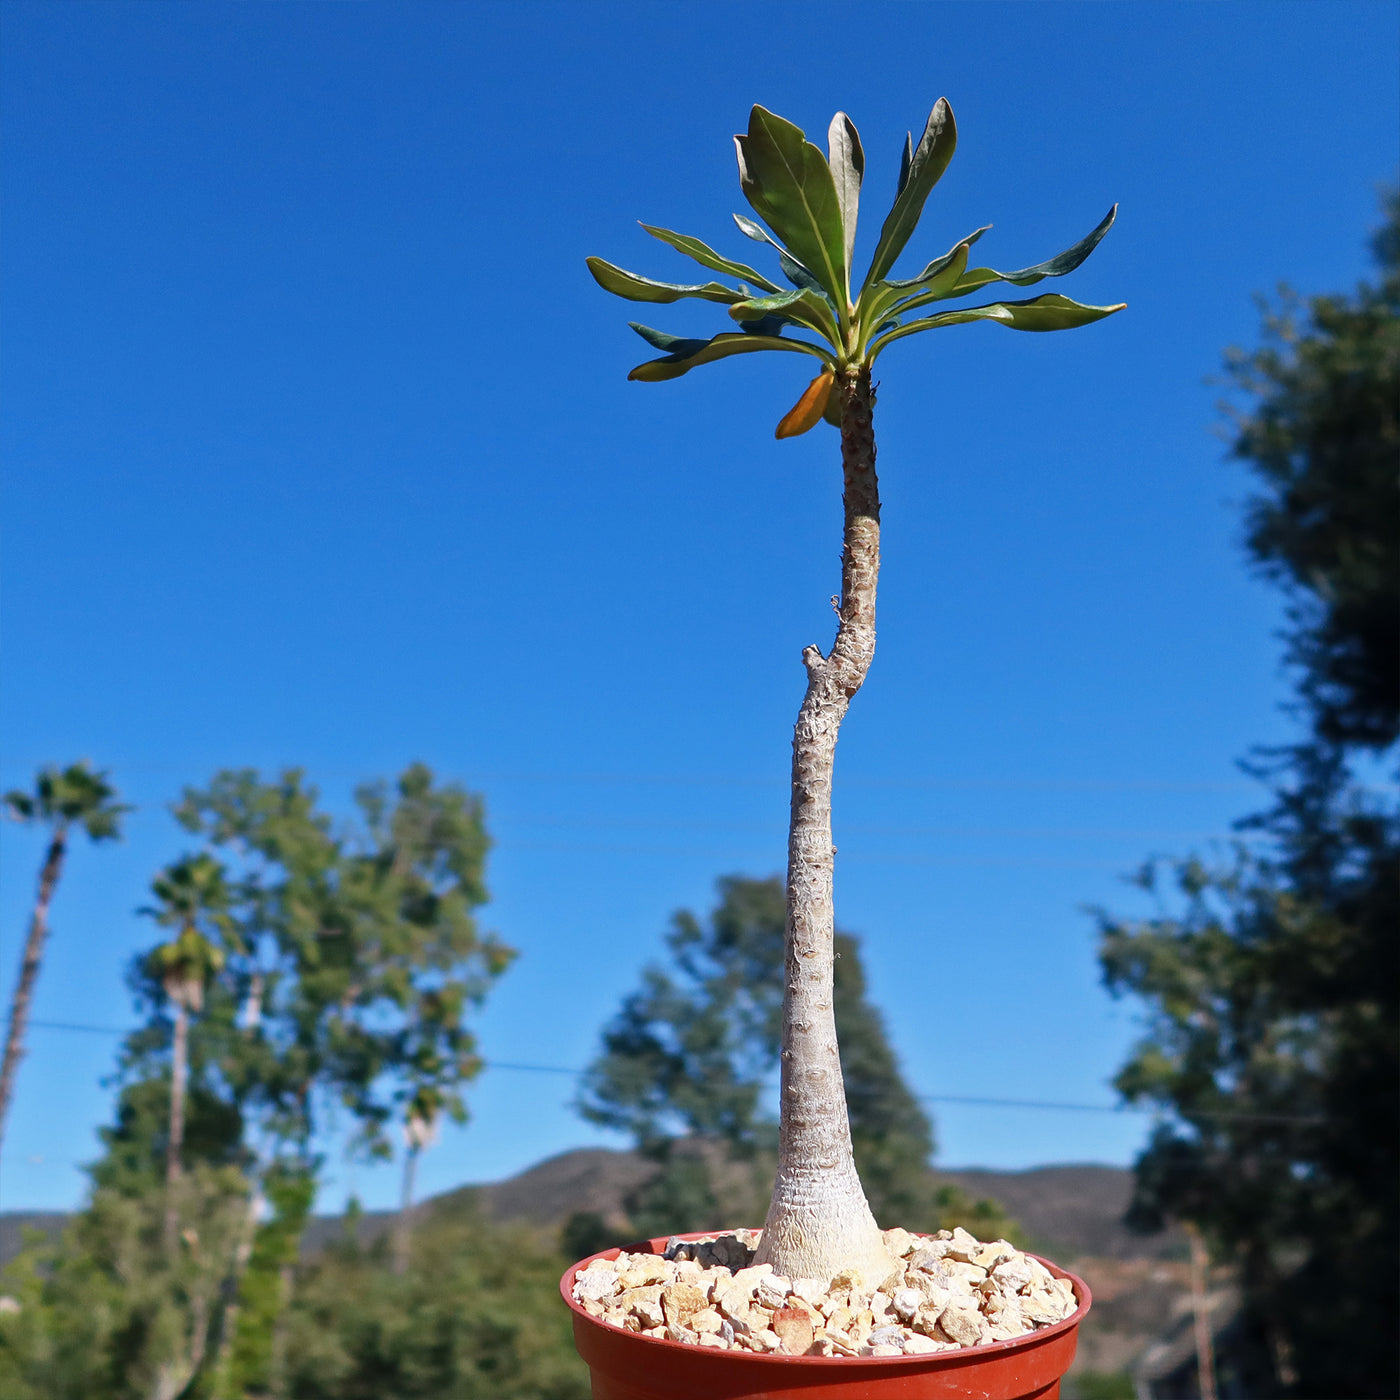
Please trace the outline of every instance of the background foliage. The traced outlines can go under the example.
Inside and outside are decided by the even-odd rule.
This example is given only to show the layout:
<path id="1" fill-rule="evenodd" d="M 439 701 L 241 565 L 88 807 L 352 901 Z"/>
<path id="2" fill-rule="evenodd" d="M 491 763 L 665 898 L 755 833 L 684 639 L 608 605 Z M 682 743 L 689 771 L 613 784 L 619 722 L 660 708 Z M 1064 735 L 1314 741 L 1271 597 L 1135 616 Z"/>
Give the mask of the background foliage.
<path id="1" fill-rule="evenodd" d="M 392 785 L 368 785 L 356 794 L 361 821 L 337 830 L 298 771 L 267 782 L 250 770 L 220 772 L 205 790 L 187 790 L 174 813 L 202 847 L 167 868 L 153 881 L 157 922 L 218 952 L 171 972 L 170 943 L 132 960 L 128 982 L 146 1021 L 122 1046 L 116 1121 L 101 1133 L 107 1151 L 91 1168 L 90 1201 L 55 1250 L 26 1254 L 12 1268 L 19 1309 L 0 1330 L 0 1356 L 16 1395 L 144 1397 L 148 1400 L 289 1393 L 301 1333 L 296 1332 L 302 1240 L 324 1164 L 314 1145 L 323 1121 L 341 1114 L 357 1125 L 352 1148 L 367 1157 L 391 1155 L 393 1128 L 424 1109 L 465 1119 L 464 1088 L 481 1066 L 466 1018 L 510 964 L 514 950 L 477 926 L 488 843 L 481 799 L 413 764 Z M 173 1149 L 185 1170 L 168 1183 L 176 1017 L 189 1015 L 183 1138 Z M 384 1295 L 408 1306 L 402 1283 Z"/>
<path id="2" fill-rule="evenodd" d="M 1168 1217 L 1197 1222 L 1221 1259 L 1237 1268 L 1245 1293 L 1245 1370 L 1260 1393 L 1316 1397 L 1392 1395 L 1400 1366 L 1395 1330 L 1400 1124 L 1400 826 L 1392 788 L 1365 785 L 1373 774 L 1392 779 L 1400 720 L 1400 481 L 1400 205 L 1392 194 L 1374 246 L 1380 279 L 1348 296 L 1291 297 L 1265 311 L 1263 348 L 1231 352 L 1226 363 L 1247 404 L 1235 417 L 1234 452 L 1254 468 L 1259 489 L 1247 507 L 1247 549 L 1255 562 L 1290 598 L 1287 652 L 1307 737 L 1292 747 L 1257 753 L 1248 765 L 1274 786 L 1274 806 L 1239 825 L 1258 838 L 1222 868 L 1191 859 L 1141 872 L 1142 887 L 1162 894 L 1162 916 L 1140 921 L 1101 915 L 1103 972 L 1109 989 L 1143 999 L 1148 1032 L 1115 1081 L 1128 1100 L 1160 1104 L 1168 1115 L 1137 1164 L 1136 1218 L 1149 1229 Z"/>

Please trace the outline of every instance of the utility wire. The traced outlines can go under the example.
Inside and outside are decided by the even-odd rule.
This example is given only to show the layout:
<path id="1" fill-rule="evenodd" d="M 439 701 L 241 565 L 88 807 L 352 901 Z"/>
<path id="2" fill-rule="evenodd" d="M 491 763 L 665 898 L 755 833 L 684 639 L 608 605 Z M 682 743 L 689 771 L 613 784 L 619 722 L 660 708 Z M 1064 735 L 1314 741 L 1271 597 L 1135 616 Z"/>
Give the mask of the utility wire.
<path id="1" fill-rule="evenodd" d="M 915 1098 L 922 1102 L 994 1107 L 1077 1112 L 1126 1113 L 1157 1113 L 1159 1109 L 1128 1104 L 1110 1105 L 941 1094 L 915 1094 Z M 1320 1123 L 1326 1120 L 1317 1116 L 1263 1114 L 1223 1110 L 1197 1116 L 1243 1121 L 1293 1123 Z M 487 1061 L 485 1067 L 505 1070 L 556 1074 L 579 1077 L 587 1071 L 564 1067 Z M 775 1088 L 777 1082 L 769 1081 L 762 1087 Z"/>
<path id="2" fill-rule="evenodd" d="M 1111 1105 L 941 1094 L 913 1095 L 921 1102 L 965 1105 L 969 1106 L 1077 1112 L 1156 1114 L 1160 1109 L 1127 1104 Z M 1318 1124 L 1327 1120 L 1318 1116 L 1265 1114 L 1224 1110 L 1194 1115 L 1215 1120 L 1266 1123 L 1297 1123 Z M 583 1069 L 558 1066 L 485 1060 L 482 1067 L 505 1071 L 561 1075 L 577 1079 L 587 1072 Z M 131 1032 L 119 1028 L 31 1019 L 30 1026 L 48 1029 L 103 1034 L 124 1035 Z M 771 1082 L 763 1086 L 769 1088 L 777 1087 Z"/>
<path id="3" fill-rule="evenodd" d="M 1088 870 L 1122 872 L 1125 862 L 1119 860 L 1069 860 L 1046 857 L 986 857 L 951 855 L 928 855 L 867 854 L 843 849 L 840 859 L 846 863 L 965 867 L 1016 867 Z M 748 858 L 735 848 L 723 849 L 688 847 L 628 846 L 605 843 L 526 841 L 505 839 L 496 842 L 495 849 L 502 852 L 523 851 L 616 856 L 740 861 Z M 781 860 L 782 852 L 776 848 L 776 860 Z"/>
<path id="4" fill-rule="evenodd" d="M 1238 835 L 1227 831 L 1175 830 L 1171 831 L 1127 828 L 1012 828 L 958 825 L 867 824 L 837 821 L 836 835 L 890 835 L 1011 839 L 1069 839 L 1161 841 L 1227 840 Z M 523 817 L 497 819 L 498 829 L 541 828 L 729 832 L 787 837 L 786 814 L 765 822 L 643 820 L 595 816 L 568 818 Z"/>
<path id="5" fill-rule="evenodd" d="M 98 1034 L 123 1035 L 131 1034 L 135 1027 L 122 1028 L 34 1019 L 29 1019 L 28 1025 L 36 1028 Z"/>
<path id="6" fill-rule="evenodd" d="M 840 780 L 842 787 L 887 789 L 1022 790 L 1103 792 L 1116 791 L 1226 792 L 1258 789 L 1259 783 L 1242 779 L 1231 780 L 1095 779 L 1082 778 L 1056 779 L 974 777 L 964 778 L 915 777 L 911 778 L 845 777 Z M 470 775 L 471 784 L 509 783 L 532 784 L 730 787 L 787 787 L 788 777 L 786 770 L 766 776 L 733 774 L 704 775 L 652 773 L 485 771 Z M 274 774 L 296 767 L 312 777 L 367 780 L 378 776 L 359 769 L 317 767 L 313 772 L 304 765 L 290 763 L 250 764 L 219 764 L 222 769 L 247 767 Z M 111 772 L 180 773 L 204 770 L 204 763 L 103 761 Z M 29 773 L 46 759 L 29 762 L 9 760 L 0 766 L 0 772 Z"/>

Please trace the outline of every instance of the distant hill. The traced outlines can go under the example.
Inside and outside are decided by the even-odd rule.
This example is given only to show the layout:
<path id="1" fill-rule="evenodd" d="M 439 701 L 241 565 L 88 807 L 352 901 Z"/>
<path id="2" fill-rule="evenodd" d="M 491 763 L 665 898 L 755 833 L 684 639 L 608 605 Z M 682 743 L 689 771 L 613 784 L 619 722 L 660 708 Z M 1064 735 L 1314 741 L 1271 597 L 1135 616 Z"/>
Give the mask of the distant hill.
<path id="1" fill-rule="evenodd" d="M 1180 1254 L 1182 1241 L 1172 1232 L 1146 1237 L 1131 1232 L 1121 1223 L 1133 1190 L 1130 1170 L 1092 1163 L 1038 1167 L 1021 1171 L 973 1169 L 938 1172 L 939 1178 L 960 1187 L 975 1199 L 990 1197 L 1000 1202 L 1040 1249 L 1064 1260 L 1087 1256 L 1118 1259 L 1165 1258 Z M 459 1189 L 436 1199 L 443 1204 L 472 1196 L 486 1218 L 548 1227 L 561 1225 L 574 1211 L 592 1211 L 620 1223 L 625 1219 L 624 1198 L 655 1169 L 634 1153 L 601 1149 L 580 1149 L 552 1157 L 501 1183 Z"/>
<path id="2" fill-rule="evenodd" d="M 414 1208 L 416 1215 L 472 1207 L 491 1222 L 523 1224 L 542 1229 L 558 1229 L 574 1212 L 594 1212 L 621 1226 L 625 1221 L 624 1197 L 656 1170 L 654 1165 L 633 1153 L 598 1149 L 576 1149 L 547 1159 L 510 1178 L 498 1182 L 460 1187 L 424 1200 Z M 305 1236 L 305 1248 L 313 1253 L 345 1230 L 342 1217 L 321 1215 L 313 1220 Z M 367 1212 L 360 1218 L 357 1234 L 361 1243 L 368 1243 L 389 1228 L 394 1212 Z"/>
<path id="3" fill-rule="evenodd" d="M 1131 1199 L 1133 1176 L 1128 1169 L 1093 1164 L 1048 1166 L 1013 1172 L 979 1169 L 939 1172 L 940 1177 L 958 1185 L 974 1198 L 989 1197 L 997 1199 L 1043 1252 L 1066 1262 L 1084 1256 L 1115 1259 L 1170 1258 L 1181 1256 L 1185 1239 L 1173 1230 L 1146 1237 L 1129 1230 L 1121 1221 Z"/>
<path id="4" fill-rule="evenodd" d="M 23 1235 L 26 1229 L 38 1230 L 50 1238 L 56 1238 L 69 1218 L 68 1214 L 52 1212 L 0 1212 L 0 1268 L 8 1263 L 20 1250 L 24 1242 Z"/>
<path id="5" fill-rule="evenodd" d="M 1180 1242 L 1172 1232 L 1147 1238 L 1130 1233 L 1120 1222 L 1131 1192 L 1131 1172 L 1121 1168 L 1086 1164 L 1042 1167 L 1012 1172 L 980 1169 L 940 1172 L 941 1178 L 959 1186 L 975 1198 L 990 1197 L 1000 1201 L 1041 1251 L 1066 1262 L 1085 1256 L 1106 1259 L 1164 1259 L 1180 1254 Z M 655 1169 L 649 1162 L 631 1153 L 590 1147 L 553 1156 L 504 1181 L 463 1187 L 424 1201 L 418 1209 L 423 1213 L 473 1204 L 486 1219 L 555 1229 L 575 1212 L 589 1211 L 621 1224 L 625 1217 L 623 1199 Z M 18 1251 L 25 1225 L 56 1235 L 67 1217 L 57 1213 L 0 1212 L 0 1266 Z M 314 1219 L 305 1240 L 312 1253 L 344 1230 L 342 1218 L 324 1216 Z M 360 1239 L 370 1241 L 387 1228 L 391 1213 L 369 1211 L 359 1220 Z"/>

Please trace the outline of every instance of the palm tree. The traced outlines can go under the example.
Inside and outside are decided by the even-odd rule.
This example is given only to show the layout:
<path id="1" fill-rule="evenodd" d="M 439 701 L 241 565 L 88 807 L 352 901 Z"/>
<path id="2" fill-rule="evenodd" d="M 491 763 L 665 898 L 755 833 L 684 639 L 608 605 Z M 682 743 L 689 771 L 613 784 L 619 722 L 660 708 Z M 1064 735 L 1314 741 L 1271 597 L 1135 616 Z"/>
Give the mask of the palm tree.
<path id="1" fill-rule="evenodd" d="M 19 976 L 12 998 L 3 1059 L 0 1065 L 0 1141 L 20 1062 L 24 1054 L 24 1038 L 47 933 L 49 910 L 65 861 L 70 830 L 76 823 L 94 842 L 119 838 L 121 816 L 132 809 L 116 801 L 117 793 L 107 781 L 107 772 L 94 772 L 84 760 L 61 771 L 49 765 L 39 771 L 32 794 L 13 789 L 3 800 L 9 816 L 24 823 L 45 823 L 50 829 L 50 840 L 40 871 L 37 895 L 22 956 Z"/>
<path id="2" fill-rule="evenodd" d="M 152 890 L 158 904 L 141 910 L 163 927 L 175 929 L 175 936 L 151 952 L 149 965 L 175 1011 L 172 1051 L 171 1096 L 166 1152 L 166 1199 L 163 1237 L 167 1251 L 173 1252 L 176 1245 L 187 1079 L 190 1016 L 202 1010 L 206 984 L 222 967 L 226 959 L 225 946 L 241 947 L 233 922 L 228 913 L 229 894 L 223 865 L 203 853 L 175 862 L 153 881 Z"/>
<path id="3" fill-rule="evenodd" d="M 853 1266 L 872 1278 L 888 1273 L 889 1259 L 855 1170 L 833 1018 L 833 941 L 831 787 L 838 726 L 866 676 L 874 651 L 880 519 L 873 425 L 872 365 L 888 346 L 915 333 L 982 319 L 1024 332 L 1058 330 L 1095 322 L 1123 307 L 1083 305 L 1055 294 L 925 313 L 926 309 L 998 282 L 1024 286 L 1070 272 L 1085 259 L 1112 225 L 1116 206 L 1088 236 L 1050 261 L 1012 272 L 968 266 L 970 249 L 987 230 L 979 228 L 909 279 L 888 276 L 918 223 L 926 199 L 953 156 L 956 134 L 951 108 L 940 98 L 917 145 L 906 139 L 895 201 L 881 228 L 868 272 L 856 291 L 852 263 L 864 154 L 854 123 L 841 112 L 831 122 L 826 156 L 793 124 L 755 105 L 746 134 L 736 137 L 741 191 L 768 228 L 737 214 L 734 221 L 749 239 L 775 247 L 787 290 L 748 265 L 723 257 L 696 238 L 643 224 L 648 233 L 730 281 L 680 285 L 640 277 L 595 257 L 587 265 L 602 288 L 630 300 L 664 304 L 691 297 L 723 304 L 737 327 L 704 340 L 678 338 L 633 322 L 633 329 L 663 355 L 633 368 L 628 378 L 657 383 L 731 355 L 762 351 L 797 353 L 819 360 L 820 370 L 776 428 L 779 439 L 804 433 L 822 418 L 839 428 L 844 482 L 844 542 L 838 631 L 829 654 L 811 645 L 801 654 L 808 679 L 794 734 L 787 879 L 779 1167 L 758 1259 L 788 1277 L 826 1278 Z"/>

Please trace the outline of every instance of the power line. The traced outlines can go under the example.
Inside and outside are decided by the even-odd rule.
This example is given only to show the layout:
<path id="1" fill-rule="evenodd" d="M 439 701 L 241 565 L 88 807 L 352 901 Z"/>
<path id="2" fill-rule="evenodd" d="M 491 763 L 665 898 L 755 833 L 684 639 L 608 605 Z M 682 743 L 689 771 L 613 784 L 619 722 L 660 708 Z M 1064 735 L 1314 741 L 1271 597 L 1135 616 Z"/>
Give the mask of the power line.
<path id="1" fill-rule="evenodd" d="M 838 781 L 843 788 L 907 789 L 1085 791 L 1223 792 L 1259 790 L 1259 783 L 1243 780 L 1200 780 L 1056 778 L 938 777 L 889 778 L 869 777 L 843 777 Z M 669 774 L 663 773 L 486 771 L 470 774 L 465 781 L 479 785 L 490 783 L 726 787 L 788 787 L 787 771 L 766 776 L 737 774 Z M 252 768 L 274 774 L 296 766 L 310 777 L 365 780 L 380 776 L 360 769 L 318 767 L 313 771 L 300 763 L 216 764 L 218 769 Z M 208 765 L 202 762 L 189 763 L 104 760 L 104 766 L 114 773 L 186 773 L 204 770 Z M 23 761 L 9 760 L 0 766 L 0 772 L 29 773 L 48 760 Z"/>
<path id="2" fill-rule="evenodd" d="M 28 1025 L 35 1028 L 97 1034 L 119 1035 L 123 1036 L 132 1033 L 134 1027 L 122 1028 L 34 1019 L 30 1019 Z"/>
<path id="3" fill-rule="evenodd" d="M 1084 1112 L 1158 1114 L 1163 1110 L 1156 1107 L 1142 1107 L 1134 1104 L 1112 1105 L 1088 1104 L 946 1095 L 914 1095 L 922 1101 L 936 1103 L 951 1103 L 969 1105 Z M 1223 1110 L 1210 1112 L 1198 1112 L 1189 1116 L 1221 1121 L 1321 1124 L 1327 1120 L 1321 1116 L 1266 1114 Z"/>
<path id="4" fill-rule="evenodd" d="M 1238 833 L 1215 831 L 1171 831 L 1123 828 L 1014 828 L 950 825 L 868 824 L 837 821 L 836 835 L 880 835 L 984 838 L 1004 840 L 1035 839 L 1065 839 L 1161 841 L 1224 840 L 1238 837 Z M 609 817 L 559 818 L 527 817 L 518 819 L 498 818 L 498 830 L 537 828 L 690 831 L 719 831 L 787 837 L 786 812 L 782 817 L 763 822 L 641 820 Z"/>
<path id="5" fill-rule="evenodd" d="M 1046 857 L 994 857 L 926 855 L 871 854 L 842 850 L 839 860 L 849 864 L 885 864 L 925 866 L 1070 869 L 1121 872 L 1125 866 L 1122 860 L 1069 860 Z M 752 854 L 730 849 L 684 847 L 630 846 L 602 843 L 500 840 L 494 849 L 504 852 L 521 851 L 674 859 L 745 860 Z M 776 860 L 781 861 L 784 852 L 775 846 Z"/>
<path id="6" fill-rule="evenodd" d="M 1159 1109 L 1128 1104 L 1112 1105 L 942 1094 L 924 1094 L 913 1096 L 922 1102 L 984 1107 L 1120 1114 L 1157 1114 Z M 1194 1115 L 1212 1120 L 1269 1123 L 1321 1123 L 1326 1120 L 1319 1116 L 1264 1114 L 1224 1110 Z M 486 1060 L 482 1068 L 516 1072 L 551 1074 L 578 1078 L 587 1072 L 583 1069 L 557 1066 Z M 126 1035 L 129 1031 L 111 1027 L 37 1020 L 32 1020 L 31 1025 L 48 1029 L 107 1034 Z M 763 1087 L 774 1088 L 776 1084 L 768 1083 Z"/>
<path id="7" fill-rule="evenodd" d="M 943 1094 L 915 1094 L 915 1098 L 922 1102 L 991 1107 L 1079 1112 L 1156 1114 L 1159 1109 L 1128 1104 L 1114 1105 L 1079 1103 Z M 1322 1123 L 1325 1119 L 1315 1116 L 1261 1114 L 1226 1110 L 1198 1115 L 1219 1120 L 1292 1123 Z M 578 1077 L 587 1071 L 563 1067 L 486 1061 L 486 1067 L 507 1070 L 557 1074 Z M 772 1089 L 778 1086 L 769 1080 L 763 1087 Z"/>

